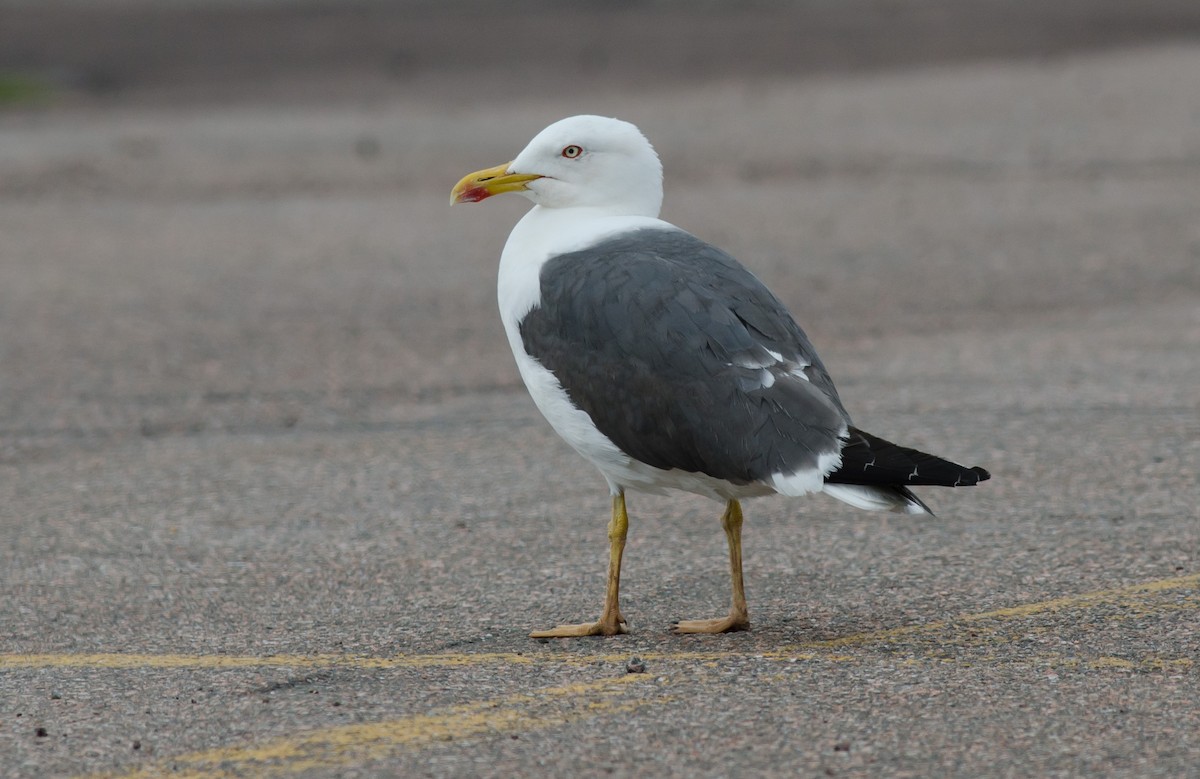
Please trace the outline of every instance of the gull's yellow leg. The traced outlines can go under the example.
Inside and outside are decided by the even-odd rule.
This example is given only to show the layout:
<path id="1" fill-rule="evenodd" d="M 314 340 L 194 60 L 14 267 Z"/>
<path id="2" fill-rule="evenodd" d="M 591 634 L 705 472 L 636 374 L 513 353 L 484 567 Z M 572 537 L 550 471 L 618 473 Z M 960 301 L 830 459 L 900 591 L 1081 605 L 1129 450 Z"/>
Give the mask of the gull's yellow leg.
<path id="1" fill-rule="evenodd" d="M 722 633 L 749 629 L 749 620 L 743 585 L 741 542 L 741 530 L 743 519 L 739 501 L 730 499 L 722 519 L 722 525 L 727 538 L 729 549 L 732 586 L 732 603 L 728 617 L 714 619 L 681 621 L 675 624 L 674 631 L 680 633 Z"/>
<path id="2" fill-rule="evenodd" d="M 613 496 L 612 503 L 612 516 L 608 528 L 608 535 L 610 543 L 610 557 L 608 578 L 604 608 L 599 620 L 593 623 L 566 624 L 548 630 L 534 631 L 529 635 L 534 638 L 573 637 L 600 635 L 612 635 L 629 632 L 627 626 L 620 612 L 619 603 L 619 588 L 621 563 L 628 527 L 628 520 L 623 491 Z"/>

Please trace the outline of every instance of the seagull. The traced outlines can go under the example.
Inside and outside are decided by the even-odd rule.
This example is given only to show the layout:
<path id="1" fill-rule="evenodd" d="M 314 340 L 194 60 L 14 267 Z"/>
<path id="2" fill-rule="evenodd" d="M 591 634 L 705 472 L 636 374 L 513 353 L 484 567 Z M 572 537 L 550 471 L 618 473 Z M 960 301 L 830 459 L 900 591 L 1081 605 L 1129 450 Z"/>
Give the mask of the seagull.
<path id="1" fill-rule="evenodd" d="M 511 231 L 500 258 L 497 289 L 502 325 L 531 399 L 556 432 L 604 475 L 611 495 L 610 552 L 606 596 L 599 620 L 531 632 L 534 639 L 628 633 L 619 603 L 620 568 L 627 532 L 626 491 L 686 490 L 724 503 L 721 521 L 729 549 L 732 600 L 728 616 L 676 622 L 674 632 L 703 634 L 745 630 L 750 626 L 742 573 L 742 499 L 776 493 L 793 497 L 820 491 L 861 509 L 932 514 L 910 486 L 971 486 L 990 477 L 982 467 L 965 467 L 885 440 L 855 427 L 814 347 L 782 302 L 754 275 L 730 255 L 658 217 L 663 199 L 663 170 L 656 152 L 637 126 L 617 119 L 585 115 L 562 119 L 537 134 L 512 162 L 466 175 L 452 189 L 451 204 L 472 203 L 503 193 L 517 193 L 535 204 Z"/>

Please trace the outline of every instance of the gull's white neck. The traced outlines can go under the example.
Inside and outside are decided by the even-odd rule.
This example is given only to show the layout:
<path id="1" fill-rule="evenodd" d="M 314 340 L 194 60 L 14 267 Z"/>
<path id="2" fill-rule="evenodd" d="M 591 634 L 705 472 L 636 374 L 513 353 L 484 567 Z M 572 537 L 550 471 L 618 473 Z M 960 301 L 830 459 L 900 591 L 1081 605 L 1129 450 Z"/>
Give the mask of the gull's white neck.
<path id="1" fill-rule="evenodd" d="M 617 233 L 641 228 L 678 229 L 654 217 L 621 214 L 607 209 L 587 207 L 557 208 L 535 206 L 518 223 L 511 232 L 501 257 L 498 278 L 498 302 L 504 326 L 515 351 L 520 340 L 517 325 L 521 318 L 540 301 L 540 270 L 547 260 L 555 256 L 585 248 Z"/>

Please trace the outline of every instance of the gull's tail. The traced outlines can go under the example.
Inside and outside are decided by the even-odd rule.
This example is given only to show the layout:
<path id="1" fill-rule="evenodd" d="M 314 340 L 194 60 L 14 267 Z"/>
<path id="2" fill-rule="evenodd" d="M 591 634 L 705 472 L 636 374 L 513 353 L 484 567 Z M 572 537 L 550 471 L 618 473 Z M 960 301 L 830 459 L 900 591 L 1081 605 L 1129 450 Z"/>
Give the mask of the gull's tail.
<path id="1" fill-rule="evenodd" d="M 824 492 L 855 507 L 871 510 L 889 510 L 910 513 L 932 513 L 928 506 L 911 492 L 909 486 L 973 486 L 991 477 L 986 470 L 977 466 L 968 468 L 935 456 L 895 444 L 852 427 L 841 451 L 841 466 L 825 478 Z"/>

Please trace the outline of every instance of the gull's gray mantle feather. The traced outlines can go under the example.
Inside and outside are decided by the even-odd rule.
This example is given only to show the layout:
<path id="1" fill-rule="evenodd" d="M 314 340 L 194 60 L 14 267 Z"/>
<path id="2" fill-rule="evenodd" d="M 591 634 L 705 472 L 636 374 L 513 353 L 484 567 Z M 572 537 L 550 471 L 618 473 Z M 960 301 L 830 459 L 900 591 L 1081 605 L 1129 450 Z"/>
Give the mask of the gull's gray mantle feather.
<path id="1" fill-rule="evenodd" d="M 573 403 L 588 413 L 601 433 L 632 458 L 657 468 L 700 472 L 738 485 L 763 480 L 772 474 L 816 467 L 818 455 L 836 453 L 849 420 L 829 377 L 805 335 L 773 294 L 733 258 L 683 231 L 648 229 L 628 233 L 547 261 L 540 272 L 541 303 L 523 319 L 519 328 L 526 351 L 557 377 Z"/>

